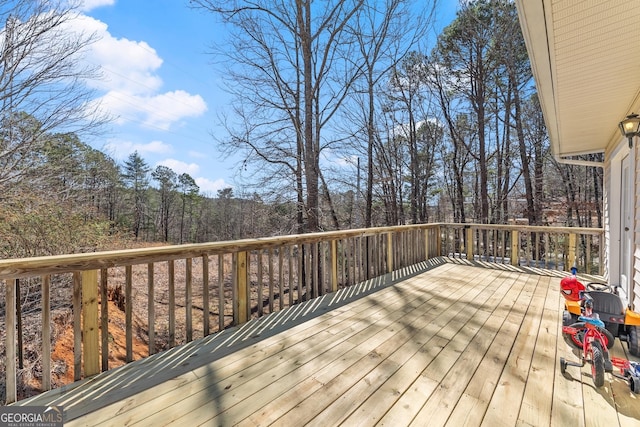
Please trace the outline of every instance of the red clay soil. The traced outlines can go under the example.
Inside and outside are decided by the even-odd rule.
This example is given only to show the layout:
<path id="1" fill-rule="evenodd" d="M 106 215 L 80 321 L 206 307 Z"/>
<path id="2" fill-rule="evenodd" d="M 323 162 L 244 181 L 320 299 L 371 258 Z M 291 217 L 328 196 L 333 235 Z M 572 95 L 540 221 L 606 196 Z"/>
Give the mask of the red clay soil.
<path id="1" fill-rule="evenodd" d="M 108 301 L 109 335 L 109 367 L 110 369 L 126 364 L 126 336 L 124 328 L 119 325 L 125 325 L 125 315 L 112 301 Z M 67 368 L 65 373 L 59 375 L 53 374 L 52 380 L 58 384 L 71 384 L 74 380 L 74 350 L 73 327 L 73 323 L 68 323 L 65 328 L 56 341 L 55 346 L 52 351 L 52 365 L 61 360 Z M 134 361 L 148 356 L 148 344 L 133 336 L 133 353 Z"/>

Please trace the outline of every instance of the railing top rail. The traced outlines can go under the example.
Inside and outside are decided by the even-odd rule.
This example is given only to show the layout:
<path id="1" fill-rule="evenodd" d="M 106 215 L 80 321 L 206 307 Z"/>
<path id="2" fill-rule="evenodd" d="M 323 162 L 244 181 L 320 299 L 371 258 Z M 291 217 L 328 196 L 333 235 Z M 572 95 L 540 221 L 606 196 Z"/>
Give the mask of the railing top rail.
<path id="1" fill-rule="evenodd" d="M 596 235 L 602 234 L 604 230 L 601 228 L 577 227 L 549 226 L 510 225 L 496 224 L 459 223 L 441 223 L 437 225 L 454 228 L 463 228 L 468 227 L 482 229 L 505 230 L 514 230 L 530 232 L 564 233 L 571 234 L 569 233 Z"/>
<path id="2" fill-rule="evenodd" d="M 521 231 L 529 231 L 567 233 L 600 234 L 603 229 L 568 227 L 544 227 L 509 225 L 442 223 L 430 223 L 399 226 L 368 228 L 249 239 L 192 244 L 160 246 L 156 247 L 72 254 L 26 258 L 0 260 L 0 279 L 31 277 L 35 276 L 140 264 L 198 257 L 204 255 L 212 255 L 271 248 L 290 245 L 328 241 L 357 237 L 370 236 L 394 232 L 441 227 L 472 227 L 492 229 L 515 229 Z"/>
<path id="3" fill-rule="evenodd" d="M 214 255 L 256 250 L 297 244 L 312 243 L 373 235 L 412 229 L 426 229 L 436 227 L 438 224 L 416 224 L 404 226 L 369 228 L 303 234 L 194 244 L 172 245 L 143 248 L 60 255 L 0 260 L 0 279 L 30 277 L 41 275 L 114 267 L 197 257 L 204 255 Z"/>

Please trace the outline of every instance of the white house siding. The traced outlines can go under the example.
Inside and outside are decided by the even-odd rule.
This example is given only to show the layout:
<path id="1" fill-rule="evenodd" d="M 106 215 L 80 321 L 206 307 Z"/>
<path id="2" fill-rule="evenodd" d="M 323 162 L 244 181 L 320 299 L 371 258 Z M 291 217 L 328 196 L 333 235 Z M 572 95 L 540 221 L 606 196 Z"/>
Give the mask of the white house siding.
<path id="1" fill-rule="evenodd" d="M 603 259 L 599 261 L 604 265 L 602 274 L 607 281 L 610 281 L 610 252 L 609 248 L 611 248 L 611 232 L 610 234 L 611 226 L 611 217 L 609 201 L 611 192 L 612 181 L 611 176 L 611 157 L 605 155 L 605 164 L 603 172 L 603 217 L 604 239 L 600 244 L 604 246 L 604 250 L 600 251 L 603 253 Z"/>
<path id="2" fill-rule="evenodd" d="M 634 179 L 634 211 L 633 215 L 634 221 L 634 225 L 633 246 L 634 250 L 633 275 L 633 279 L 632 280 L 633 286 L 629 300 L 636 311 L 640 309 L 640 157 L 638 147 L 637 149 L 638 138 L 635 138 L 635 142 L 633 150 L 634 160 L 634 169 L 633 173 Z"/>

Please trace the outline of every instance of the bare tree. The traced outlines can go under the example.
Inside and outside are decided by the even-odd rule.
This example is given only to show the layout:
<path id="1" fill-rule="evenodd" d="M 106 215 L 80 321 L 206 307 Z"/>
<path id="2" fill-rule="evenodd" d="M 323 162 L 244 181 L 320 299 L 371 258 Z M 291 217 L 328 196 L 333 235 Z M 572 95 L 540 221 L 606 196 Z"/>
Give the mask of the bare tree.
<path id="1" fill-rule="evenodd" d="M 228 127 L 231 137 L 224 143 L 229 150 L 245 152 L 245 162 L 259 162 L 265 179 L 262 184 L 293 183 L 299 204 L 298 219 L 300 231 L 317 231 L 322 227 L 319 216 L 320 188 L 320 152 L 329 146 L 331 138 L 322 139 L 323 130 L 343 103 L 354 81 L 361 73 L 360 66 L 351 62 L 354 40 L 346 28 L 363 5 L 363 0 L 335 0 L 314 4 L 301 0 L 265 0 L 220 2 L 213 0 L 192 0 L 190 4 L 214 12 L 232 31 L 228 46 L 213 51 L 227 60 L 225 75 L 229 81 L 228 88 L 236 99 L 235 105 L 236 121 Z"/>
<path id="2" fill-rule="evenodd" d="M 91 103 L 92 93 L 85 84 L 86 79 L 98 77 L 94 70 L 80 65 L 83 52 L 94 40 L 93 35 L 81 34 L 72 31 L 73 20 L 77 18 L 75 1 L 62 0 L 0 0 L 0 63 L 0 107 L 2 112 L 0 119 L 0 192 L 9 187 L 14 187 L 36 161 L 33 154 L 43 142 L 43 135 L 55 132 L 80 132 L 98 129 L 103 120 L 98 113 L 96 104 Z"/>
<path id="3" fill-rule="evenodd" d="M 381 108 L 377 99 L 379 94 L 381 81 L 388 76 L 388 72 L 398 65 L 413 48 L 417 42 L 423 38 L 432 22 L 436 1 L 417 4 L 413 1 L 399 0 L 384 0 L 380 2 L 367 2 L 363 8 L 358 11 L 357 18 L 350 29 L 357 41 L 359 57 L 357 61 L 362 64 L 363 71 L 362 76 L 357 83 L 355 94 L 357 108 L 345 110 L 352 132 L 354 123 L 358 124 L 355 129 L 356 133 L 355 137 L 362 140 L 366 162 L 366 174 L 364 226 L 371 227 L 375 171 L 374 164 L 374 147 L 379 136 L 375 134 L 379 131 L 376 121 L 377 114 Z"/>

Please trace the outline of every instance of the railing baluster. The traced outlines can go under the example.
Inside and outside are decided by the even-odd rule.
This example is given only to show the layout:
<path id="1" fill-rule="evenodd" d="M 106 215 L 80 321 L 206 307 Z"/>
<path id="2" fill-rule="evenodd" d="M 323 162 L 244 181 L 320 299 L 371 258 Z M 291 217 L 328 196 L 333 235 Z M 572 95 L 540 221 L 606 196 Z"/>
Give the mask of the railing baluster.
<path id="1" fill-rule="evenodd" d="M 176 345 L 175 336 L 175 264 L 174 260 L 168 260 L 168 279 L 169 307 L 169 347 L 172 348 Z"/>
<path id="2" fill-rule="evenodd" d="M 218 319 L 218 330 L 221 331 L 225 329 L 225 304 L 224 279 L 224 255 L 219 254 L 217 258 L 218 258 Z"/>
<path id="3" fill-rule="evenodd" d="M 109 344 L 108 317 L 109 308 L 107 292 L 108 290 L 108 269 L 103 267 L 100 271 L 100 299 L 101 321 L 101 363 L 103 372 L 109 370 L 109 352 L 108 348 Z"/>
<path id="4" fill-rule="evenodd" d="M 209 283 L 209 257 L 207 253 L 201 256 L 202 262 L 202 270 L 203 292 L 203 336 L 208 336 L 210 333 L 210 324 Z"/>
<path id="5" fill-rule="evenodd" d="M 17 304 L 16 299 L 16 279 L 9 279 L 5 281 L 6 304 L 6 312 L 5 316 L 6 326 L 6 359 L 5 363 L 6 371 L 6 403 L 13 403 L 17 401 L 17 370 L 16 359 L 17 355 L 16 348 L 16 310 Z"/>
<path id="6" fill-rule="evenodd" d="M 264 298 L 263 293 L 263 260 L 262 251 L 258 249 L 257 254 L 257 309 L 258 317 L 263 316 L 263 302 Z M 273 311 L 270 307 L 270 312 Z"/>
<path id="7" fill-rule="evenodd" d="M 275 305 L 274 302 L 275 295 L 274 286 L 274 282 L 273 259 L 273 249 L 269 248 L 267 253 L 268 257 L 268 269 L 269 291 L 269 311 L 270 313 L 274 312 Z"/>
<path id="8" fill-rule="evenodd" d="M 128 264 L 125 268 L 125 314 L 126 334 L 125 338 L 126 342 L 126 363 L 133 361 L 133 333 L 132 310 L 133 303 L 132 298 L 132 266 Z"/>
<path id="9" fill-rule="evenodd" d="M 289 275 L 288 276 L 289 302 L 289 306 L 294 306 L 294 291 L 296 287 L 294 281 L 294 277 L 293 246 L 288 246 L 287 252 L 288 264 Z"/>
<path id="10" fill-rule="evenodd" d="M 81 280 L 79 272 L 73 272 L 73 318 L 74 340 L 74 381 L 81 380 L 82 350 L 82 331 L 81 326 L 82 294 L 81 290 L 82 286 Z"/>
<path id="11" fill-rule="evenodd" d="M 154 263 L 148 263 L 147 268 L 148 292 L 148 339 L 149 337 L 148 349 L 149 355 L 155 354 L 155 315 L 154 296 L 155 292 L 154 273 Z"/>
<path id="12" fill-rule="evenodd" d="M 280 297 L 279 298 L 279 309 L 281 310 L 285 308 L 284 295 L 284 273 L 283 269 L 284 261 L 284 255 L 283 253 L 284 249 L 283 245 L 278 248 L 278 289 Z"/>
<path id="13" fill-rule="evenodd" d="M 41 277 L 42 285 L 42 353 L 42 387 L 43 391 L 51 390 L 51 323 L 50 300 L 50 275 L 46 275 Z"/>
<path id="14" fill-rule="evenodd" d="M 185 297 L 186 319 L 186 341 L 190 343 L 193 339 L 193 305 L 192 282 L 192 258 L 187 258 L 185 261 Z"/>

